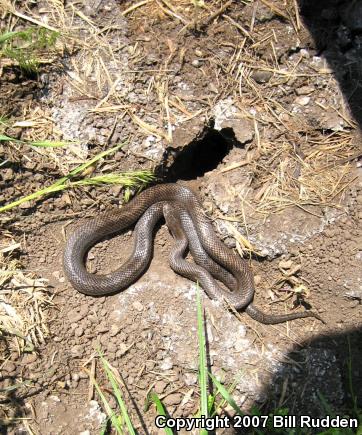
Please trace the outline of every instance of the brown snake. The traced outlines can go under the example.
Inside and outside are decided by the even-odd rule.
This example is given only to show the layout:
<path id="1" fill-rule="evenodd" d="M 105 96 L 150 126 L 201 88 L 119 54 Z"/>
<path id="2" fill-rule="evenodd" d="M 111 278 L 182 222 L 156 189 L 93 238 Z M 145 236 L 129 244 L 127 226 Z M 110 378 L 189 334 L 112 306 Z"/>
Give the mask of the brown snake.
<path id="1" fill-rule="evenodd" d="M 171 255 L 171 267 L 182 275 L 199 282 L 211 299 L 227 298 L 236 310 L 245 310 L 248 315 L 261 323 L 273 324 L 306 317 L 314 317 L 323 321 L 318 315 L 310 311 L 292 313 L 283 315 L 275 315 L 263 313 L 252 304 L 254 293 L 254 284 L 252 272 L 247 262 L 228 248 L 218 239 L 195 194 L 187 188 L 176 184 L 163 184 L 149 188 L 141 193 L 121 208 L 106 212 L 86 221 L 71 234 L 66 243 L 63 260 L 64 273 L 75 289 L 87 295 L 102 296 L 114 293 L 128 287 L 139 278 L 151 261 L 153 244 L 153 229 L 164 214 L 176 243 Z M 98 275 L 87 272 L 85 265 L 85 257 L 89 249 L 107 236 L 122 231 L 138 222 L 134 231 L 134 246 L 130 257 L 115 272 L 105 275 Z M 188 246 L 196 264 L 188 262 L 182 258 Z M 230 291 L 223 290 L 217 283 L 214 278 L 222 282 Z"/>

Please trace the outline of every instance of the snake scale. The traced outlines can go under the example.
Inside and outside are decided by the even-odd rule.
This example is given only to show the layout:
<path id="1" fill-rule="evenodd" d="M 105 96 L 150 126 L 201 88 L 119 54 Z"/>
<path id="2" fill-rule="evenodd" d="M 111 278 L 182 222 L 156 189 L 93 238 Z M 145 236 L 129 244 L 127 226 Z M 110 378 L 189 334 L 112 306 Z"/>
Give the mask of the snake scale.
<path id="1" fill-rule="evenodd" d="M 276 315 L 264 313 L 252 303 L 254 295 L 254 282 L 251 270 L 247 262 L 227 247 L 218 239 L 195 194 L 188 188 L 175 184 L 161 184 L 146 189 L 121 208 L 108 211 L 86 221 L 71 234 L 66 243 L 63 259 L 64 272 L 73 287 L 80 292 L 92 296 L 102 296 L 112 294 L 128 287 L 138 279 L 149 265 L 153 254 L 153 229 L 163 215 L 174 239 L 174 245 L 170 257 L 170 266 L 178 273 L 194 281 L 198 281 L 210 298 L 215 299 L 226 298 L 237 311 L 244 310 L 250 317 L 264 324 L 274 324 L 305 317 L 313 317 L 323 321 L 315 312 L 307 311 Z M 128 259 L 114 272 L 104 275 L 93 274 L 88 272 L 85 265 L 85 258 L 89 249 L 107 236 L 123 231 L 135 224 L 133 249 Z M 195 263 L 183 259 L 188 248 L 190 251 Z M 222 282 L 228 290 L 223 289 L 216 280 Z"/>

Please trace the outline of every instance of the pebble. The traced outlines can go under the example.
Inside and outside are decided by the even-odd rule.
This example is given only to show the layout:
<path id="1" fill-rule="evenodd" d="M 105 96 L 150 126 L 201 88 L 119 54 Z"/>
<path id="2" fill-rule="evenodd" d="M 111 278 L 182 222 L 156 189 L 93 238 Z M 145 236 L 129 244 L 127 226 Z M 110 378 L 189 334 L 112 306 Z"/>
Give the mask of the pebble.
<path id="1" fill-rule="evenodd" d="M 311 94 L 316 89 L 312 86 L 303 86 L 297 89 L 296 88 L 296 92 L 298 96 Z"/>
<path id="2" fill-rule="evenodd" d="M 69 319 L 72 323 L 77 322 L 83 319 L 88 313 L 88 306 L 81 306 L 79 311 L 71 310 L 73 311 L 68 312 L 68 317 Z"/>
<path id="3" fill-rule="evenodd" d="M 254 282 L 256 287 L 257 286 L 261 283 L 262 279 L 263 278 L 259 275 L 255 275 L 254 278 Z"/>
<path id="4" fill-rule="evenodd" d="M 143 304 L 138 301 L 134 301 L 132 305 L 134 309 L 140 312 L 143 311 L 144 307 Z"/>
<path id="5" fill-rule="evenodd" d="M 81 337 L 84 333 L 84 330 L 82 326 L 78 326 L 74 331 L 74 335 L 77 337 Z"/>
<path id="6" fill-rule="evenodd" d="M 116 196 L 114 197 L 119 197 L 122 189 L 122 186 L 116 185 L 115 185 L 111 187 L 110 190 L 111 195 Z"/>
<path id="7" fill-rule="evenodd" d="M 33 202 L 31 201 L 26 201 L 19 205 L 19 208 L 24 209 L 28 209 L 32 207 L 33 206 Z"/>
<path id="8" fill-rule="evenodd" d="M 71 353 L 74 358 L 78 358 L 82 357 L 84 351 L 82 346 L 78 345 L 74 345 L 71 349 Z"/>
<path id="9" fill-rule="evenodd" d="M 8 361 L 3 365 L 2 369 L 7 372 L 10 373 L 15 371 L 16 369 L 16 365 L 10 361 Z"/>
<path id="10" fill-rule="evenodd" d="M 172 393 L 162 400 L 165 405 L 177 405 L 181 402 L 182 398 L 182 395 L 179 393 Z"/>
<path id="11" fill-rule="evenodd" d="M 196 374 L 194 373 L 185 373 L 184 377 L 184 381 L 187 386 L 191 386 L 196 384 L 198 379 Z"/>
<path id="12" fill-rule="evenodd" d="M 14 176 L 14 172 L 13 169 L 9 168 L 6 168 L 2 174 L 2 177 L 4 181 L 8 181 L 12 180 Z"/>
<path id="13" fill-rule="evenodd" d="M 120 357 L 124 355 L 127 351 L 128 348 L 126 344 L 124 343 L 119 343 L 118 347 L 118 351 L 116 353 L 116 357 Z"/>
<path id="14" fill-rule="evenodd" d="M 113 337 L 119 333 L 121 329 L 121 325 L 117 324 L 112 324 L 111 328 L 110 329 L 109 334 L 112 338 Z"/>
<path id="15" fill-rule="evenodd" d="M 308 104 L 310 101 L 310 97 L 308 96 L 300 96 L 296 98 L 295 101 L 296 104 L 304 106 L 308 105 Z"/>
<path id="16" fill-rule="evenodd" d="M 33 363 L 37 360 L 37 355 L 34 353 L 30 353 L 32 354 L 25 354 L 22 359 L 22 363 L 25 365 Z"/>
<path id="17" fill-rule="evenodd" d="M 168 384 L 165 381 L 161 380 L 159 381 L 157 381 L 154 386 L 154 391 L 158 394 L 160 394 L 164 392 Z"/>
<path id="18" fill-rule="evenodd" d="M 160 364 L 160 369 L 166 371 L 166 370 L 170 370 L 173 366 L 173 365 L 172 361 L 170 357 L 166 357 Z"/>
<path id="19" fill-rule="evenodd" d="M 272 72 L 268 71 L 257 70 L 252 73 L 251 76 L 254 81 L 260 84 L 265 83 L 267 83 L 271 78 L 273 74 Z"/>
<path id="20" fill-rule="evenodd" d="M 192 65 L 197 68 L 201 66 L 202 62 L 198 59 L 194 59 L 192 62 Z"/>
<path id="21" fill-rule="evenodd" d="M 223 384 L 225 383 L 226 379 L 226 374 L 224 370 L 217 367 L 213 369 L 213 374 L 218 381 Z"/>
<path id="22" fill-rule="evenodd" d="M 278 265 L 280 268 L 285 269 L 289 269 L 291 268 L 293 264 L 292 260 L 281 260 Z"/>

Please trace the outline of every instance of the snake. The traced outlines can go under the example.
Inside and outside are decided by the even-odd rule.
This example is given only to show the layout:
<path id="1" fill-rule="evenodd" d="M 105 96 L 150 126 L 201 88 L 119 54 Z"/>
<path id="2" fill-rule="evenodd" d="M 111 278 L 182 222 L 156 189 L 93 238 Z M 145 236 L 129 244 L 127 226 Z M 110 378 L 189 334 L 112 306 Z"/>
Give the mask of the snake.
<path id="1" fill-rule="evenodd" d="M 174 183 L 166 183 L 149 187 L 120 208 L 111 209 L 83 222 L 71 233 L 66 242 L 63 257 L 63 269 L 68 280 L 77 291 L 90 296 L 104 296 L 114 294 L 127 288 L 139 279 L 149 265 L 153 256 L 153 235 L 157 223 L 164 217 L 175 242 L 170 255 L 170 266 L 176 272 L 187 278 L 198 282 L 211 299 L 227 299 L 236 311 L 244 311 L 252 318 L 264 324 L 274 324 L 305 317 L 313 317 L 323 322 L 320 316 L 312 311 L 297 312 L 277 315 L 265 313 L 254 306 L 253 301 L 255 291 L 253 274 L 247 261 L 230 249 L 217 237 L 210 220 L 206 215 L 196 194 L 190 188 Z M 126 230 L 134 225 L 134 239 L 132 251 L 126 261 L 115 271 L 107 274 L 92 274 L 86 268 L 86 255 L 93 246 L 107 237 Z M 187 249 L 189 249 L 195 263 L 184 260 Z M 223 284 L 224 289 L 217 281 Z"/>

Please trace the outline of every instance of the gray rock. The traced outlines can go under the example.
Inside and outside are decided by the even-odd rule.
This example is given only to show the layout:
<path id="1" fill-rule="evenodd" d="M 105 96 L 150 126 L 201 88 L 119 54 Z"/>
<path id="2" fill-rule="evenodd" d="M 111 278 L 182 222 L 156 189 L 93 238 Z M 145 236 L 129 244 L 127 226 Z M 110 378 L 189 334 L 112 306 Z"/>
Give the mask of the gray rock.
<path id="1" fill-rule="evenodd" d="M 273 75 L 273 73 L 269 71 L 257 70 L 256 70 L 251 74 L 251 78 L 256 82 L 260 84 L 266 83 L 270 80 Z"/>

